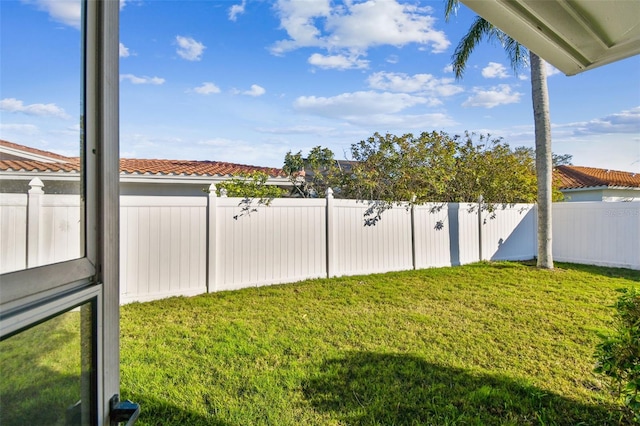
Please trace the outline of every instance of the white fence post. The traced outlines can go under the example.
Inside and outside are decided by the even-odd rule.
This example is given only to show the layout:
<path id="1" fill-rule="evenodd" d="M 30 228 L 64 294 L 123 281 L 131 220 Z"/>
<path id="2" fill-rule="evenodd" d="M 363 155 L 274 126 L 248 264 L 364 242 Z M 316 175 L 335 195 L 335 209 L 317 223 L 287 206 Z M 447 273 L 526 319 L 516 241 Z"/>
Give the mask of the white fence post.
<path id="1" fill-rule="evenodd" d="M 36 177 L 29 182 L 31 189 L 28 190 L 27 219 L 27 267 L 32 268 L 40 265 L 40 223 L 42 196 L 44 193 L 43 189 L 44 185 L 42 181 Z"/>
<path id="2" fill-rule="evenodd" d="M 411 200 L 411 204 L 410 208 L 411 208 L 410 214 L 411 214 L 410 220 L 411 236 L 411 246 L 412 264 L 413 270 L 417 270 L 416 251 L 416 235 L 415 212 L 415 203 L 417 198 L 414 193 Z"/>
<path id="3" fill-rule="evenodd" d="M 330 278 L 335 276 L 335 261 L 333 257 L 335 253 L 334 244 L 334 203 L 333 190 L 328 187 L 326 194 L 326 245 L 327 277 Z"/>
<path id="4" fill-rule="evenodd" d="M 481 194 L 478 199 L 478 241 L 479 257 L 479 261 L 483 261 L 483 235 L 482 230 L 483 222 L 482 215 L 483 197 Z"/>
<path id="5" fill-rule="evenodd" d="M 207 292 L 211 292 L 216 291 L 218 267 L 217 266 L 217 226 L 216 221 L 217 211 L 217 189 L 215 184 L 211 184 L 209 188 L 208 204 L 207 225 L 206 229 L 208 233 L 207 244 Z"/>

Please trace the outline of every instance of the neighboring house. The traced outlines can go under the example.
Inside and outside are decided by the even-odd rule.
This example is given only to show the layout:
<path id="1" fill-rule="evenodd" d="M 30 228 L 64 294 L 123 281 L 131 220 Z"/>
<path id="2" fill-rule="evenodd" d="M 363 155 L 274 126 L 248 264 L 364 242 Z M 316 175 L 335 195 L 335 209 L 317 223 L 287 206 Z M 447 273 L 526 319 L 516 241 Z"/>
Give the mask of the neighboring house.
<path id="1" fill-rule="evenodd" d="M 267 184 L 280 186 L 286 188 L 290 187 L 291 183 L 280 169 L 211 161 L 168 160 L 154 159 L 120 159 L 120 194 L 125 195 L 202 195 L 211 183 L 221 182 L 244 173 L 260 171 L 270 175 Z M 37 176 L 44 184 L 44 192 L 49 193 L 64 193 L 69 194 L 80 193 L 80 176 L 79 157 L 68 157 L 2 140 L 0 140 L 0 193 L 26 193 L 29 188 L 29 182 Z"/>
<path id="2" fill-rule="evenodd" d="M 640 174 L 636 173 L 588 167 L 562 165 L 554 168 L 554 179 L 558 184 L 558 188 L 564 196 L 566 201 L 636 201 L 640 201 Z"/>

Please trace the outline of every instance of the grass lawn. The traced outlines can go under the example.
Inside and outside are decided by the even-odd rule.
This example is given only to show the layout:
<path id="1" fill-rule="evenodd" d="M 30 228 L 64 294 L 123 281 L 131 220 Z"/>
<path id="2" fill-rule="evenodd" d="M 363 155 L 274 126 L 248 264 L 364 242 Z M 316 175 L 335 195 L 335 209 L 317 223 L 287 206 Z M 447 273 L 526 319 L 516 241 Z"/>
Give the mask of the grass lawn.
<path id="1" fill-rule="evenodd" d="M 553 271 L 538 270 L 527 263 L 498 263 L 321 280 L 127 305 L 121 309 L 121 396 L 143 404 L 139 425 L 521 425 L 603 425 L 620 423 L 620 407 L 605 390 L 602 380 L 592 372 L 598 333 L 608 331 L 614 310 L 609 307 L 619 296 L 617 289 L 640 285 L 640 271 L 561 264 Z"/>

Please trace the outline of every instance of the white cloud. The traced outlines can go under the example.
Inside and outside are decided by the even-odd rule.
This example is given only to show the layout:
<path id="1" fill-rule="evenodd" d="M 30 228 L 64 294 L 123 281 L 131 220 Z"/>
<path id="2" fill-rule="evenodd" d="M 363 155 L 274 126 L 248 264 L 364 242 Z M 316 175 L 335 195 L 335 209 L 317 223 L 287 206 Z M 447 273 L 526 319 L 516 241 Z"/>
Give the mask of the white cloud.
<path id="1" fill-rule="evenodd" d="M 21 113 L 36 116 L 47 116 L 68 119 L 71 117 L 64 111 L 64 109 L 52 103 L 48 104 L 36 104 L 24 105 L 23 101 L 13 98 L 7 98 L 0 100 L 0 110 L 12 113 Z"/>
<path id="2" fill-rule="evenodd" d="M 207 153 L 207 158 L 213 159 L 217 161 L 224 161 L 233 162 L 239 164 L 264 166 L 266 164 L 282 164 L 282 159 L 288 149 L 283 143 L 274 144 L 266 142 L 249 141 L 242 139 L 218 137 L 216 138 L 201 140 L 194 143 L 200 147 Z"/>
<path id="3" fill-rule="evenodd" d="M 359 59 L 355 56 L 348 57 L 343 55 L 323 55 L 315 53 L 309 57 L 308 62 L 312 65 L 325 69 L 337 69 L 341 70 L 350 69 L 357 69 L 368 68 L 369 61 Z"/>
<path id="4" fill-rule="evenodd" d="M 330 127 L 320 126 L 302 125 L 297 126 L 276 128 L 268 128 L 262 127 L 256 128 L 256 130 L 263 133 L 276 134 L 311 134 L 322 135 L 334 131 L 334 128 Z"/>
<path id="5" fill-rule="evenodd" d="M 124 9 L 127 0 L 120 0 L 120 10 Z"/>
<path id="6" fill-rule="evenodd" d="M 297 110 L 330 118 L 339 118 L 348 119 L 357 116 L 368 116 L 374 114 L 390 114 L 395 113 L 416 105 L 428 103 L 428 99 L 403 93 L 391 93 L 387 92 L 381 93 L 373 91 L 358 91 L 360 92 L 345 93 L 332 97 L 300 96 L 294 102 L 294 106 Z"/>
<path id="7" fill-rule="evenodd" d="M 443 68 L 443 72 L 446 73 L 453 73 L 453 66 L 451 63 Z"/>
<path id="8" fill-rule="evenodd" d="M 546 62 L 545 61 L 545 65 L 547 77 L 559 74 L 561 74 L 561 71 L 556 68 L 552 65 Z"/>
<path id="9" fill-rule="evenodd" d="M 379 126 L 383 125 L 389 128 L 394 127 L 401 132 L 405 129 L 417 129 L 421 130 L 430 129 L 440 129 L 460 124 L 447 115 L 442 113 L 431 113 L 429 114 L 408 115 L 392 114 L 378 114 L 366 117 L 359 117 L 349 120 L 354 124 L 365 126 L 369 126 L 374 123 Z"/>
<path id="10" fill-rule="evenodd" d="M 246 5 L 246 0 L 242 0 L 241 4 L 233 5 L 229 8 L 229 20 L 234 21 L 234 23 L 237 19 L 237 16 L 243 14 L 244 14 Z"/>
<path id="11" fill-rule="evenodd" d="M 160 77 L 136 76 L 132 74 L 120 74 L 120 81 L 129 80 L 133 84 L 143 84 L 162 85 L 165 81 L 165 79 Z"/>
<path id="12" fill-rule="evenodd" d="M 640 106 L 634 108 L 600 118 L 593 119 L 588 121 L 571 123 L 559 126 L 562 128 L 572 128 L 575 135 L 610 134 L 619 133 L 640 134 Z"/>
<path id="13" fill-rule="evenodd" d="M 280 19 L 280 25 L 287 33 L 289 38 L 276 42 L 271 48 L 272 54 L 281 54 L 303 47 L 320 47 L 332 52 L 339 50 L 346 50 L 352 54 L 364 54 L 369 47 L 385 45 L 403 46 L 410 43 L 415 43 L 430 46 L 433 53 L 444 52 L 451 45 L 444 32 L 433 29 L 436 19 L 430 15 L 432 9 L 428 7 L 421 7 L 411 4 L 400 4 L 395 0 L 354 2 L 348 1 L 341 5 L 332 7 L 330 0 L 279 0 L 275 8 Z"/>
<path id="14" fill-rule="evenodd" d="M 476 87 L 473 90 L 474 95 L 471 96 L 461 105 L 465 107 L 476 107 L 493 108 L 500 105 L 518 103 L 522 94 L 518 92 L 512 92 L 511 86 L 504 84 L 490 88 L 489 90 L 485 90 Z"/>
<path id="15" fill-rule="evenodd" d="M 7 123 L 0 123 L 0 131 L 5 132 L 15 133 L 27 135 L 36 135 L 39 131 L 38 127 L 32 124 L 25 124 L 19 123 L 21 124 Z M 6 136 L 2 135 L 2 138 L 6 138 Z"/>
<path id="16" fill-rule="evenodd" d="M 256 97 L 264 95 L 267 91 L 262 87 L 256 84 L 252 84 L 250 90 L 249 90 L 241 92 L 244 96 L 245 95 Z"/>
<path id="17" fill-rule="evenodd" d="M 119 56 L 122 57 L 129 57 L 130 55 L 129 49 L 122 43 L 119 43 Z"/>
<path id="18" fill-rule="evenodd" d="M 402 73 L 378 72 L 369 76 L 368 81 L 369 86 L 374 89 L 397 92 L 426 94 L 432 96 L 441 96 L 445 97 L 454 95 L 463 91 L 463 87 L 452 84 L 454 80 L 450 78 L 443 78 L 439 79 L 430 74 L 416 74 L 412 76 Z"/>
<path id="19" fill-rule="evenodd" d="M 184 59 L 191 61 L 199 61 L 201 58 L 206 47 L 206 46 L 190 37 L 186 37 L 177 35 L 176 38 L 176 42 L 178 45 L 177 54 Z"/>
<path id="20" fill-rule="evenodd" d="M 213 83 L 209 82 L 204 82 L 202 85 L 197 87 L 193 89 L 194 92 L 205 95 L 220 93 L 220 88 Z"/>
<path id="21" fill-rule="evenodd" d="M 24 3 L 35 5 L 36 8 L 49 14 L 52 19 L 56 21 L 79 29 L 81 25 L 81 4 L 80 0 L 23 0 Z"/>
<path id="22" fill-rule="evenodd" d="M 399 61 L 399 57 L 396 55 L 390 55 L 385 59 L 387 63 L 393 64 L 397 64 Z"/>
<path id="23" fill-rule="evenodd" d="M 485 78 L 498 78 L 502 79 L 510 77 L 504 65 L 494 62 L 490 62 L 486 67 L 482 69 L 482 76 Z"/>

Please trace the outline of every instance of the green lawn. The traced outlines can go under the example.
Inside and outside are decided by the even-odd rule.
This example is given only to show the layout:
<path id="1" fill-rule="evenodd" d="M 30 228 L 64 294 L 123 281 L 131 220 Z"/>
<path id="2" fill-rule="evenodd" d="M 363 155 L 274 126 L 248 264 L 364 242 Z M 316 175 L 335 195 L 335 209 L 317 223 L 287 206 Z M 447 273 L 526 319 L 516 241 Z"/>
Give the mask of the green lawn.
<path id="1" fill-rule="evenodd" d="M 121 386 L 123 397 L 143 404 L 139 425 L 482 425 L 525 424 L 548 425 L 591 425 L 620 424 L 620 407 L 607 392 L 601 379 L 592 372 L 598 333 L 608 331 L 614 311 L 609 307 L 619 296 L 617 289 L 640 285 L 640 271 L 559 264 L 554 271 L 539 270 L 527 264 L 507 262 L 323 280 L 135 304 L 121 307 Z"/>

